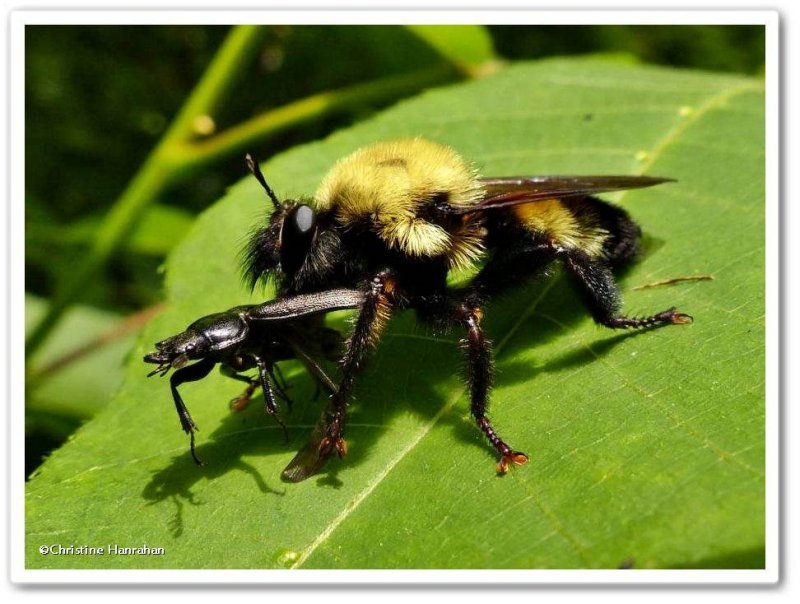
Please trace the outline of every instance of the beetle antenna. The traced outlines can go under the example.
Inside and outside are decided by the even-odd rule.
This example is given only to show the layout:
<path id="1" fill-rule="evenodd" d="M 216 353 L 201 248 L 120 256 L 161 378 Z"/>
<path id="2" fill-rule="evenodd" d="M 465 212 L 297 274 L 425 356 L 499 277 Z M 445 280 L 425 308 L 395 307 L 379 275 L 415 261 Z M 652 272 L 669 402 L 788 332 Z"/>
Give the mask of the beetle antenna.
<path id="1" fill-rule="evenodd" d="M 246 163 L 249 169 L 267 193 L 276 209 L 280 208 L 280 203 L 273 191 L 267 183 L 258 165 L 254 160 L 251 154 L 247 153 L 245 159 L 246 159 Z"/>

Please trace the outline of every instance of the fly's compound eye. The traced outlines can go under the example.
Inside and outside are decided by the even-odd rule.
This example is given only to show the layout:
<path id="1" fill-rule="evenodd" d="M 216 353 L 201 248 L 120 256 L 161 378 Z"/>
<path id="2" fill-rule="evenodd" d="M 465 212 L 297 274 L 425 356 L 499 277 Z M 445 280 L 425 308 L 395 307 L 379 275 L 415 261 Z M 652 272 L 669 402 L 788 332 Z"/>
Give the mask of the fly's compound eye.
<path id="1" fill-rule="evenodd" d="M 313 209 L 309 205 L 301 204 L 290 210 L 285 217 L 281 231 L 280 253 L 281 257 L 281 267 L 286 274 L 293 274 L 301 267 L 310 248 L 317 230 L 317 218 Z"/>
<path id="2" fill-rule="evenodd" d="M 316 217 L 312 208 L 307 205 L 300 205 L 291 211 L 287 217 L 289 223 L 289 227 L 299 236 L 312 236 L 313 232 L 316 227 Z"/>

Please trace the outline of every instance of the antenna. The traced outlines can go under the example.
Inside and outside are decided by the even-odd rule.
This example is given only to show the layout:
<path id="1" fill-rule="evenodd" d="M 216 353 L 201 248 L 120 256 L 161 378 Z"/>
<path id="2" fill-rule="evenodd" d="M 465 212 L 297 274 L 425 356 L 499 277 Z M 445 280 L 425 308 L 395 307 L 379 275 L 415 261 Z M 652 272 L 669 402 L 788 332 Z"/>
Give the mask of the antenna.
<path id="1" fill-rule="evenodd" d="M 266 181 L 258 165 L 254 160 L 251 154 L 247 153 L 245 159 L 246 159 L 246 163 L 249 169 L 253 174 L 264 189 L 271 200 L 276 209 L 280 208 L 280 203 L 273 191 L 269 186 Z"/>

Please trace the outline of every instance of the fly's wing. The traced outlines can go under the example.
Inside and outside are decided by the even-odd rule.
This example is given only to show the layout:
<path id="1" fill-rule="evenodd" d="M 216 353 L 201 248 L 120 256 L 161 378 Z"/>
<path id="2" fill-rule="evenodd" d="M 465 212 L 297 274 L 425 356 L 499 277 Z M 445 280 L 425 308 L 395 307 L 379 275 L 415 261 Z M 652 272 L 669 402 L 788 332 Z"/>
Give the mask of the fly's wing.
<path id="1" fill-rule="evenodd" d="M 281 476 L 283 480 L 294 483 L 301 482 L 314 475 L 322 469 L 330 458 L 330 456 L 323 456 L 320 452 L 320 447 L 326 435 L 326 430 L 328 414 L 326 409 L 321 416 L 314 428 L 308 441 L 298 452 L 282 472 Z"/>
<path id="2" fill-rule="evenodd" d="M 312 476 L 321 470 L 330 458 L 320 454 L 320 446 L 326 435 L 326 430 L 328 414 L 326 410 L 316 424 L 309 440 L 298 452 L 283 471 L 281 475 L 283 479 L 289 482 L 300 482 Z M 287 342 L 298 358 L 322 387 L 332 394 L 336 391 L 337 385 L 326 372 L 322 366 L 319 355 L 327 356 L 326 343 L 319 344 L 323 340 L 333 340 L 335 335 L 343 345 L 343 339 L 337 331 L 330 329 L 323 329 L 320 337 L 315 340 L 316 345 L 307 339 L 300 333 L 287 337 Z"/>
<path id="3" fill-rule="evenodd" d="M 669 178 L 642 176 L 612 176 L 537 176 L 515 177 L 491 177 L 477 179 L 487 193 L 481 202 L 472 206 L 452 208 L 453 214 L 465 214 L 557 198 L 581 197 L 606 192 L 648 187 L 675 180 Z"/>

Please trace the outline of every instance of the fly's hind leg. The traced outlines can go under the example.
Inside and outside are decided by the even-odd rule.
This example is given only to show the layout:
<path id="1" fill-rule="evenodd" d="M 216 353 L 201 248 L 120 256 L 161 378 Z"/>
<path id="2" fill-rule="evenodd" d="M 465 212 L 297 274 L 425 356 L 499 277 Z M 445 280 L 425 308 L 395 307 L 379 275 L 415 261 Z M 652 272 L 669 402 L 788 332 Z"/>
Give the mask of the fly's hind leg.
<path id="1" fill-rule="evenodd" d="M 690 315 L 680 312 L 674 307 L 646 317 L 630 318 L 621 313 L 621 298 L 618 287 L 610 268 L 602 261 L 593 259 L 586 254 L 577 250 L 559 251 L 567 269 L 575 278 L 583 290 L 585 303 L 595 321 L 600 324 L 613 329 L 648 328 L 671 324 L 690 324 L 694 320 Z"/>

